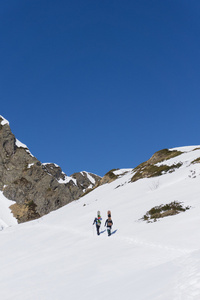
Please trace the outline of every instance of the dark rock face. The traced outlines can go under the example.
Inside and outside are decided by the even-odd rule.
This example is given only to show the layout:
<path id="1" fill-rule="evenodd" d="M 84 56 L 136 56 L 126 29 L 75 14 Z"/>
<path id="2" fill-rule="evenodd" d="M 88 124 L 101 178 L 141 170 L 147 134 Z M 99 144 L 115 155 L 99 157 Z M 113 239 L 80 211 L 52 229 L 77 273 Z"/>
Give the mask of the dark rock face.
<path id="1" fill-rule="evenodd" d="M 40 217 L 52 211 L 61 207 L 74 200 L 79 198 L 88 187 L 93 186 L 100 180 L 99 176 L 90 173 L 84 172 L 74 174 L 70 177 L 67 177 L 62 171 L 60 167 L 54 164 L 43 164 L 30 154 L 28 148 L 19 144 L 10 129 L 9 123 L 0 116 L 0 189 L 7 198 L 17 202 L 11 208 L 14 215 L 18 220 L 18 222 L 23 222 Z M 92 182 L 88 179 L 92 179 Z"/>
<path id="2" fill-rule="evenodd" d="M 98 176 L 94 174 L 86 172 L 82 171 L 84 172 L 75 173 L 71 175 L 74 179 L 76 179 L 78 186 L 84 190 L 88 189 L 86 188 L 91 188 L 95 186 L 100 180 L 101 178 Z"/>

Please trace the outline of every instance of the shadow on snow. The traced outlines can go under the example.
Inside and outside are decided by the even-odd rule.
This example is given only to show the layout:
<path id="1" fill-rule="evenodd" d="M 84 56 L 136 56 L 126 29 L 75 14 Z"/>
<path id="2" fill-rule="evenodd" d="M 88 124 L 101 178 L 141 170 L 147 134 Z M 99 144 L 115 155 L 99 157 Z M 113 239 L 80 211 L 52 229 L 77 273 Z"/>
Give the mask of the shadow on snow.
<path id="1" fill-rule="evenodd" d="M 116 233 L 118 229 L 114 230 L 111 234 L 112 235 Z"/>
<path id="2" fill-rule="evenodd" d="M 100 235 L 106 232 L 108 230 L 105 229 L 103 230 L 98 234 Z M 111 231 L 111 235 L 115 234 L 116 233 L 118 229 L 114 230 L 112 233 Z"/>
<path id="3" fill-rule="evenodd" d="M 115 234 L 116 233 L 118 229 L 114 230 L 112 233 L 111 231 L 111 235 Z M 102 234 L 106 232 L 106 228 L 105 230 L 103 230 L 99 233 Z"/>

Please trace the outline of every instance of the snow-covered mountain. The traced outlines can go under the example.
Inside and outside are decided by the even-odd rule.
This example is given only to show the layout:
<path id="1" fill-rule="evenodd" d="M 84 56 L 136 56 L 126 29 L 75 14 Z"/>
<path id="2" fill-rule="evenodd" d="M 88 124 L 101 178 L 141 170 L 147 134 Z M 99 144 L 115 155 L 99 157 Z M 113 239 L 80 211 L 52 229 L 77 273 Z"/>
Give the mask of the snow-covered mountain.
<path id="1" fill-rule="evenodd" d="M 81 198 L 37 220 L 17 225 L 13 221 L 7 208 L 9 204 L 0 195 L 0 199 L 6 216 L 9 227 L 0 232 L 0 280 L 1 284 L 0 293 L 0 299 L 31 300 L 62 300 L 66 299 L 73 300 L 81 299 L 88 300 L 112 299 L 161 300 L 200 300 L 200 189 L 200 147 L 194 146 L 160 151 L 147 162 L 134 169 L 114 170 L 108 176 L 113 180 L 100 186 Z M 190 209 L 175 215 L 151 220 L 153 222 L 143 221 L 143 216 L 152 208 L 167 204 L 177 202 Z M 114 224 L 112 230 L 113 234 L 108 238 L 104 225 L 108 210 L 111 210 Z M 92 224 L 98 210 L 101 210 L 102 221 L 101 234 L 97 237 L 95 228 Z M 0 216 L 3 219 L 2 212 Z"/>
<path id="2" fill-rule="evenodd" d="M 63 172 L 59 166 L 53 163 L 42 163 L 35 157 L 30 152 L 26 145 L 17 140 L 11 131 L 8 121 L 1 116 L 0 117 L 0 189 L 6 198 L 15 201 L 11 208 L 14 215 L 18 220 L 19 223 L 24 222 L 38 218 L 65 205 L 70 202 L 77 199 L 84 194 L 86 190 L 92 188 L 100 181 L 101 177 L 85 171 L 68 176 Z"/>

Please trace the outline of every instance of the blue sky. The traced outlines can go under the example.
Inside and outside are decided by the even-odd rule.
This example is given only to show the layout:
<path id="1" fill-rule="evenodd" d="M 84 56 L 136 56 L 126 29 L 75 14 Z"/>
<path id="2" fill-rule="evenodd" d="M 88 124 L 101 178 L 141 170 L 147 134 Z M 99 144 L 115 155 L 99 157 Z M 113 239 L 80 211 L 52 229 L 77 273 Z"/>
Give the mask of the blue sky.
<path id="1" fill-rule="evenodd" d="M 155 0 L 123 0 L 70 1 L 64 0 L 10 0 L 1 2 L 0 11 L 0 35 L 1 39 L 0 54 L 1 63 L 0 74 L 0 114 L 9 120 L 12 131 L 19 140 L 27 145 L 32 153 L 42 162 L 53 162 L 58 164 L 67 175 L 84 170 L 92 172 L 102 176 L 112 168 L 131 168 L 146 160 L 155 152 L 164 148 L 200 144 L 198 131 L 200 123 L 199 111 L 200 107 L 200 1 L 170 0 L 165 1 Z"/>

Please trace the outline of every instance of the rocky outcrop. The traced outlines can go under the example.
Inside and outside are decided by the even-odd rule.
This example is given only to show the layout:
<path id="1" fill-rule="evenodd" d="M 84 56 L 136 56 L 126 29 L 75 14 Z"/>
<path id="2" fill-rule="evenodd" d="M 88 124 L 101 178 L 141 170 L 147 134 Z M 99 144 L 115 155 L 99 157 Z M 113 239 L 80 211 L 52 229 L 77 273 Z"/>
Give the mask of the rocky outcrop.
<path id="1" fill-rule="evenodd" d="M 62 172 L 61 168 L 53 163 L 43 164 L 31 154 L 28 148 L 17 140 L 11 131 L 9 124 L 3 117 L 0 117 L 0 189 L 7 198 L 17 202 L 11 208 L 14 215 L 18 220 L 18 222 L 23 222 L 37 218 L 63 206 L 72 201 L 79 198 L 83 194 L 87 188 L 95 186 L 100 179 L 99 176 L 86 172 L 76 173 L 71 176 L 68 176 Z"/>
<path id="2" fill-rule="evenodd" d="M 113 169 L 111 170 L 104 175 L 100 181 L 100 185 L 107 184 L 105 183 L 110 183 L 118 178 L 118 176 L 113 172 L 117 170 L 118 169 Z"/>
<path id="3" fill-rule="evenodd" d="M 181 151 L 165 149 L 163 149 L 153 154 L 153 156 L 148 160 L 139 165 L 135 168 L 132 171 L 133 175 L 130 182 L 134 182 L 140 179 L 145 178 L 156 177 L 168 172 L 172 172 L 176 169 L 181 167 L 182 163 L 178 163 L 170 165 L 167 165 L 163 164 L 162 162 L 166 161 L 177 156 L 181 155 L 182 153 Z M 111 170 L 103 176 L 98 185 L 102 185 L 114 181 L 123 175 L 124 174 L 118 175 L 116 175 L 120 173 L 114 172 L 118 170 L 119 169 L 115 169 Z M 198 162 L 198 158 L 197 160 L 193 163 Z"/>
<path id="4" fill-rule="evenodd" d="M 83 171 L 84 172 L 75 173 L 70 176 L 75 179 L 76 179 L 77 183 L 78 186 L 85 191 L 94 187 L 98 184 L 101 178 L 98 176 L 94 174 Z"/>
<path id="5" fill-rule="evenodd" d="M 174 157 L 181 155 L 182 153 L 181 151 L 175 150 L 163 149 L 161 150 L 160 150 L 154 153 L 152 157 L 145 163 L 150 164 L 156 164 L 161 162 L 165 160 L 168 160 Z"/>
<path id="6" fill-rule="evenodd" d="M 164 149 L 154 153 L 154 154 L 150 159 L 136 167 L 133 171 L 134 171 L 134 174 L 131 180 L 133 182 L 143 178 L 149 178 L 159 176 L 163 174 L 168 172 L 172 172 L 176 169 L 181 167 L 182 163 L 178 163 L 173 165 L 164 165 L 166 164 L 156 165 L 157 164 L 166 161 L 174 157 L 181 155 L 182 153 L 181 151 L 165 149 Z"/>

